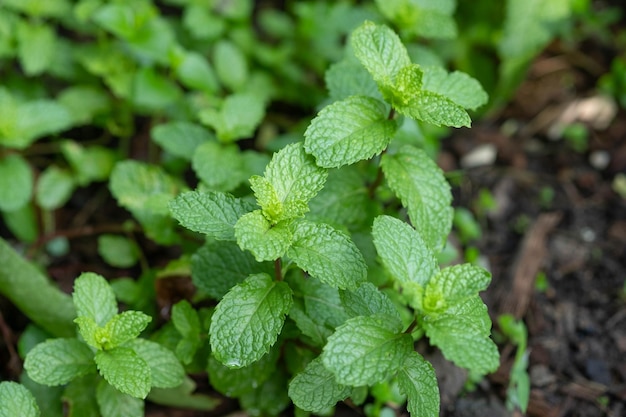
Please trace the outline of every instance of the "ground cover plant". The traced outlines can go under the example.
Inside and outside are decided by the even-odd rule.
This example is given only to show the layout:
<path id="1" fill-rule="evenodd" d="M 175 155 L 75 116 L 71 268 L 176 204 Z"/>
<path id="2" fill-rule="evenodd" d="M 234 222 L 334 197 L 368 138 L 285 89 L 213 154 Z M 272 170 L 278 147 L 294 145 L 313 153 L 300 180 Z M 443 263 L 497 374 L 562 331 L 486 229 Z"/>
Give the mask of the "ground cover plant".
<path id="1" fill-rule="evenodd" d="M 486 193 L 476 219 L 468 209 L 453 208 L 452 177 L 434 162 L 452 128 L 470 128 L 473 119 L 500 108 L 520 84 L 532 60 L 555 35 L 571 32 L 571 17 L 589 4 L 508 1 L 496 14 L 469 12 L 453 1 L 336 2 L 164 1 L 7 1 L 0 5 L 0 194 L 2 237 L 0 244 L 0 291 L 22 319 L 19 342 L 3 331 L 9 356 L 7 381 L 0 382 L 0 415 L 144 416 L 152 404 L 219 414 L 231 398 L 250 415 L 333 415 L 344 404 L 371 417 L 405 410 L 414 417 L 439 415 L 441 379 L 429 358 L 434 350 L 468 373 L 468 389 L 501 366 L 488 308 L 480 296 L 492 279 L 472 242 L 480 238 L 480 225 L 494 204 Z M 509 407 L 526 410 L 529 400 L 526 328 L 508 316 L 501 316 L 500 329 L 518 348 L 506 395 Z M 55 284 L 46 277 L 61 258 L 81 258 L 90 253 Z M 602 85 L 619 97 L 619 59 Z M 452 228 L 468 248 L 462 256 L 450 239 Z M 470 24 L 483 30 L 459 37 Z M 474 61 L 458 51 L 478 51 Z"/>

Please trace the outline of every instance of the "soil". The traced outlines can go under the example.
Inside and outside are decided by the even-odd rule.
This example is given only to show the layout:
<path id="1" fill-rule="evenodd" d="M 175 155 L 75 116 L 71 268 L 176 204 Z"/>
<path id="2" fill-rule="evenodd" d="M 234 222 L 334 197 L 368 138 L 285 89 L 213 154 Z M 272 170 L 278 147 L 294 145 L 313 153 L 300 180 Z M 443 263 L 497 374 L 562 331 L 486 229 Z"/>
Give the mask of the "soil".
<path id="1" fill-rule="evenodd" d="M 494 276 L 492 284 L 483 295 L 495 323 L 501 314 L 510 314 L 524 322 L 528 330 L 528 370 L 532 384 L 527 415 L 533 417 L 617 417 L 626 415 L 626 201 L 612 187 L 615 175 L 626 172 L 626 113 L 595 93 L 595 72 L 580 64 L 580 53 L 574 54 L 562 45 L 554 44 L 534 62 L 525 81 L 505 109 L 476 123 L 472 129 L 457 130 L 446 142 L 438 163 L 449 173 L 463 168 L 464 174 L 454 190 L 455 205 L 473 208 L 482 227 L 482 237 L 471 243 Z M 521 416 L 522 412 L 506 409 L 506 392 L 516 347 L 500 337 L 502 363 L 499 370 L 469 389 L 464 382 L 467 375 L 433 352 L 428 355 L 438 371 L 442 400 L 442 417 L 498 417 Z M 107 192 L 104 188 L 90 188 L 74 198 L 70 211 L 58 213 L 57 223 L 83 232 L 71 237 L 72 253 L 49 264 L 48 273 L 68 291 L 75 276 L 86 270 L 104 273 L 109 277 L 132 275 L 135 271 L 105 270 L 95 253 L 96 232 L 109 230 L 113 214 L 125 215 L 123 211 L 114 208 L 101 216 L 97 210 Z M 0 327 L 5 343 L 0 343 L 0 375 L 16 378 L 12 348 L 26 320 L 5 301 L 0 300 Z M 235 402 L 224 399 L 224 406 L 212 413 L 167 409 L 148 403 L 146 416 L 153 417 L 243 416 Z M 559 125 L 573 121 L 584 123 L 589 134 L 587 147 L 577 150 L 571 142 L 559 137 Z M 185 294 L 187 281 L 181 280 L 182 285 L 156 291 L 163 311 Z M 338 406 L 337 416 L 364 415 L 359 408 Z M 479 198 L 486 190 L 494 197 L 495 208 L 486 209 Z M 175 256 L 156 249 L 150 252 L 157 260 Z M 198 376 L 199 388 L 209 390 L 205 376 Z M 599 64 L 605 71 L 611 61 L 605 57 Z M 88 229 L 83 218 L 98 226 Z M 397 409 L 397 416 L 409 415 L 402 409 Z"/>

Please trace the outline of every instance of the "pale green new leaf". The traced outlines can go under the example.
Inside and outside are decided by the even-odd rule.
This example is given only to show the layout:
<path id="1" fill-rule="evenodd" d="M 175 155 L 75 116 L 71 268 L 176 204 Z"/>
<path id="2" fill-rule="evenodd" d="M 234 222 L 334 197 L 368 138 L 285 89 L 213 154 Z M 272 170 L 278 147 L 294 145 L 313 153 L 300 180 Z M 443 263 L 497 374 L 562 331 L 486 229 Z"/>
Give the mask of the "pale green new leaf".
<path id="1" fill-rule="evenodd" d="M 240 217 L 251 211 L 253 207 L 249 204 L 226 193 L 216 192 L 211 191 L 204 193 L 196 191 L 184 192 L 168 204 L 172 214 L 184 227 L 197 232 L 205 234 L 219 240 L 235 240 L 234 227 Z"/>
<path id="2" fill-rule="evenodd" d="M 344 289 L 356 289 L 361 282 L 365 281 L 367 274 L 367 267 L 364 259 L 358 248 L 347 235 L 325 224 L 319 224 L 306 221 L 298 222 L 293 236 L 293 240 L 287 254 L 297 265 L 312 276 L 333 287 Z"/>
<path id="3" fill-rule="evenodd" d="M 286 208 L 281 201 L 275 188 L 266 178 L 258 175 L 254 175 L 249 180 L 253 192 L 258 203 L 266 217 L 275 222 L 286 219 L 286 218 L 302 216 L 308 209 L 308 207 L 304 201 L 298 201 L 299 205 L 292 204 L 290 208 L 293 213 L 286 213 Z"/>
<path id="4" fill-rule="evenodd" d="M 202 144 L 214 139 L 214 135 L 202 126 L 193 123 L 181 121 L 174 121 L 155 126 L 151 131 L 151 136 L 152 140 L 168 152 L 173 155 L 183 158 L 187 160 L 191 160 L 197 147 Z"/>
<path id="5" fill-rule="evenodd" d="M 340 291 L 341 300 L 345 310 L 351 317 L 362 316 L 367 316 L 379 314 L 388 316 L 390 320 L 397 320 L 399 326 L 401 322 L 400 316 L 396 308 L 387 295 L 382 292 L 375 286 L 371 283 L 365 282 L 354 291 Z"/>
<path id="6" fill-rule="evenodd" d="M 15 382 L 9 381 L 2 381 L 0 384 L 0 417 L 40 417 L 40 411 L 34 397 L 26 387 Z"/>
<path id="7" fill-rule="evenodd" d="M 73 300 L 77 313 L 78 317 L 84 316 L 92 319 L 98 326 L 103 326 L 117 314 L 118 309 L 114 293 L 108 282 L 101 276 L 95 273 L 89 272 L 81 274 L 74 282 Z"/>
<path id="8" fill-rule="evenodd" d="M 235 226 L 235 235 L 238 244 L 241 249 L 250 251 L 258 262 L 269 261 L 275 260 L 283 256 L 289 248 L 293 240 L 292 223 L 289 219 L 273 225 L 264 216 L 261 210 L 256 210 L 241 217 L 237 222 Z"/>
<path id="9" fill-rule="evenodd" d="M 395 280 L 401 283 L 414 282 L 424 288 L 428 281 L 438 270 L 438 265 L 433 253 L 417 231 L 406 223 L 398 219 L 386 215 L 375 218 L 372 232 L 374 245 L 385 266 Z"/>
<path id="10" fill-rule="evenodd" d="M 293 294 L 287 283 L 275 281 L 267 274 L 252 275 L 229 291 L 219 303 L 212 318 L 212 322 L 210 330 L 210 341 L 213 353 L 216 358 L 228 367 L 237 368 L 244 367 L 258 360 L 269 351 L 270 347 L 275 343 L 284 323 L 285 316 L 293 303 Z"/>
<path id="11" fill-rule="evenodd" d="M 413 350 L 412 339 L 410 335 L 401 333 L 401 326 L 384 315 L 375 315 L 371 316 L 360 316 L 347 320 L 342 326 L 338 327 L 333 335 L 328 338 L 328 342 L 324 348 L 322 358 L 324 366 L 334 374 L 338 383 L 353 386 L 370 385 L 390 377 L 402 364 L 406 358 Z"/>
<path id="12" fill-rule="evenodd" d="M 152 319 L 151 317 L 139 311 L 128 310 L 114 316 L 104 327 L 104 334 L 108 335 L 108 340 L 102 342 L 102 348 L 108 350 L 121 345 L 139 336 L 140 333 L 145 329 Z"/>
<path id="13" fill-rule="evenodd" d="M 142 400 L 121 392 L 117 389 L 102 379 L 96 390 L 96 397 L 102 417 L 144 417 L 144 401 Z"/>
<path id="14" fill-rule="evenodd" d="M 478 266 L 470 264 L 462 264 L 444 268 L 431 278 L 426 287 L 424 293 L 424 310 L 428 312 L 435 312 L 443 309 L 450 305 L 464 301 L 466 298 L 475 296 L 481 291 L 485 290 L 489 284 L 491 277 L 490 273 L 484 269 Z"/>
<path id="15" fill-rule="evenodd" d="M 174 353 L 165 347 L 155 342 L 141 338 L 137 338 L 129 342 L 126 346 L 133 350 L 138 356 L 146 362 L 150 370 L 151 382 L 151 387 L 164 388 L 173 388 L 179 386 L 183 382 L 185 375 L 185 370 L 176 357 Z"/>
<path id="16" fill-rule="evenodd" d="M 250 275 L 264 272 L 270 274 L 274 272 L 273 265 L 268 262 L 256 262 L 253 255 L 249 252 L 241 250 L 235 242 L 208 242 L 191 257 L 191 271 L 192 281 L 196 287 L 216 300 L 220 299 L 234 286 L 242 282 Z"/>
<path id="17" fill-rule="evenodd" d="M 127 394 L 136 398 L 144 399 L 148 394 L 152 385 L 151 374 L 151 370 L 146 361 L 139 357 L 132 349 L 124 347 L 118 347 L 108 351 L 98 351 L 95 356 L 95 359 L 99 372 L 107 382 L 123 393 Z"/>
<path id="18" fill-rule="evenodd" d="M 38 383 L 51 386 L 61 385 L 67 383 L 73 379 L 95 371 L 94 362 L 94 355 L 87 345 L 76 339 L 64 338 L 51 339 L 37 345 L 27 354 L 24 365 L 29 377 Z"/>
<path id="19" fill-rule="evenodd" d="M 256 129 L 262 121 L 265 114 L 265 105 L 263 98 L 247 93 L 240 93 L 227 96 L 219 109 L 208 108 L 201 111 L 198 115 L 202 123 L 211 126 L 216 132 L 218 137 L 221 141 L 228 142 L 251 137 Z"/>
<path id="20" fill-rule="evenodd" d="M 377 25 L 370 21 L 366 21 L 353 32 L 350 39 L 350 43 L 354 51 L 355 55 L 372 76 L 380 88 L 393 84 L 396 74 L 404 67 L 411 63 L 408 53 L 401 40 L 395 32 L 385 25 Z"/>
<path id="21" fill-rule="evenodd" d="M 30 199 L 33 191 L 34 176 L 28 163 L 22 156 L 15 154 L 10 154 L 0 159 L 0 210 L 5 211 L 15 211 L 25 206 Z"/>
<path id="22" fill-rule="evenodd" d="M 451 206 L 452 197 L 450 188 L 440 168 L 430 158 L 425 152 L 413 146 L 407 145 L 399 149 L 397 153 L 383 155 L 381 165 L 388 184 L 407 209 L 411 222 L 422 238 L 433 251 L 437 252 L 443 247 L 452 226 L 453 210 Z"/>
<path id="23" fill-rule="evenodd" d="M 209 189 L 217 191 L 231 191 L 244 181 L 247 176 L 243 164 L 244 164 L 242 154 L 238 147 L 233 144 L 224 144 L 213 141 L 207 141 L 198 146 L 195 151 L 192 158 L 192 168 L 196 174 Z"/>
<path id="24" fill-rule="evenodd" d="M 360 95 L 355 95 L 334 103 L 324 108 L 310 124 L 305 133 L 305 150 L 315 156 L 318 165 L 329 168 L 352 164 L 361 160 L 369 159 L 383 151 L 387 146 L 397 129 L 397 123 L 393 120 L 388 119 L 388 110 L 385 103 L 374 98 Z"/>
<path id="25" fill-rule="evenodd" d="M 103 328 L 97 325 L 95 321 L 91 317 L 85 316 L 80 316 L 73 320 L 77 324 L 79 333 L 86 343 L 96 349 L 103 349 L 103 344 L 109 339 L 108 334 L 105 333 Z"/>
<path id="26" fill-rule="evenodd" d="M 407 408 L 412 416 L 435 417 L 439 415 L 440 409 L 440 397 L 436 375 L 433 366 L 420 355 L 416 352 L 411 352 L 404 362 L 398 373 L 397 378 L 400 389 L 407 396 L 408 400 Z"/>
<path id="27" fill-rule="evenodd" d="M 335 381 L 335 375 L 325 368 L 319 357 L 308 364 L 304 371 L 296 375 L 289 384 L 288 393 L 294 404 L 301 409 L 315 413 L 321 413 L 332 407 L 339 401 L 343 400 L 349 396 L 352 390 L 351 387 L 339 384 Z"/>
<path id="28" fill-rule="evenodd" d="M 395 107 L 398 112 L 414 119 L 423 121 L 437 126 L 466 127 L 471 127 L 471 119 L 463 107 L 457 104 L 450 99 L 442 95 L 430 91 L 422 90 L 415 95 L 405 106 L 399 106 Z"/>
<path id="29" fill-rule="evenodd" d="M 301 303 L 295 302 L 289 313 L 289 317 L 306 338 L 308 344 L 312 346 L 321 347 L 325 344 L 328 337 L 332 334 L 333 330 L 329 325 L 326 325 L 315 320 L 306 313 Z"/>
<path id="30" fill-rule="evenodd" d="M 423 78 L 423 89 L 442 95 L 450 99 L 455 103 L 467 109 L 475 109 L 485 104 L 488 100 L 487 94 L 478 81 L 467 74 L 459 71 L 448 73 L 444 68 L 435 66 L 423 68 L 424 75 Z"/>

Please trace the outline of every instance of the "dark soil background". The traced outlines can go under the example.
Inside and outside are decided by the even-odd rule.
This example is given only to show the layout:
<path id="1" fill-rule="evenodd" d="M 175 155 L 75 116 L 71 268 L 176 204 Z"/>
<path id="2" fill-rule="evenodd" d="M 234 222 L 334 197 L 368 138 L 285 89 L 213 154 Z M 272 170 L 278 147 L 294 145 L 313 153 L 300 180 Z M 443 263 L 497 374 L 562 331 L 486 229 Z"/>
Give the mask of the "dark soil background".
<path id="1" fill-rule="evenodd" d="M 614 191 L 611 184 L 618 173 L 626 173 L 626 114 L 596 92 L 597 77 L 609 69 L 611 57 L 592 48 L 574 52 L 555 42 L 532 64 L 527 78 L 509 104 L 497 114 L 475 123 L 473 128 L 455 131 L 453 136 L 445 140 L 439 163 L 448 173 L 462 169 L 464 174 L 454 192 L 456 205 L 481 210 L 477 203 L 481 190 L 489 190 L 496 202 L 495 208 L 477 217 L 482 227 L 482 238 L 474 243 L 494 277 L 490 287 L 483 295 L 495 322 L 500 314 L 509 313 L 524 321 L 529 331 L 529 372 L 531 380 L 531 396 L 527 415 L 533 417 L 626 417 L 626 200 Z M 82 271 L 96 271 L 110 278 L 122 275 L 133 276 L 134 271 L 112 271 L 105 268 L 96 254 L 96 234 L 113 230 L 126 213 L 115 207 L 101 208 L 108 196 L 105 186 L 80 191 L 70 205 L 57 213 L 57 223 L 71 241 L 71 254 L 52 262 L 47 271 L 68 292 L 75 277 Z M 443 417 L 499 417 L 523 415 L 518 411 L 508 411 L 504 404 L 516 347 L 501 342 L 502 367 L 471 390 L 464 389 L 465 373 L 433 353 L 428 356 L 439 372 Z M 0 299 L 0 374 L 14 380 L 19 374 L 19 365 L 15 360 L 15 343 L 27 320 L 4 300 Z M 233 400 L 224 399 L 223 407 L 211 413 L 167 409 L 147 403 L 146 416 L 154 417 L 244 416 Z M 578 150 L 558 134 L 561 125 L 579 121 L 589 129 L 588 149 Z M 188 291 L 188 281 L 181 279 L 178 286 L 157 289 L 158 302 L 164 311 Z M 156 263 L 176 255 L 165 253 L 145 242 Z M 365 415 L 357 408 L 339 406 L 337 415 Z M 197 377 L 200 390 L 209 390 L 205 375 Z M 548 285 L 538 289 L 536 278 L 543 274 Z M 397 416 L 408 415 L 401 407 Z"/>

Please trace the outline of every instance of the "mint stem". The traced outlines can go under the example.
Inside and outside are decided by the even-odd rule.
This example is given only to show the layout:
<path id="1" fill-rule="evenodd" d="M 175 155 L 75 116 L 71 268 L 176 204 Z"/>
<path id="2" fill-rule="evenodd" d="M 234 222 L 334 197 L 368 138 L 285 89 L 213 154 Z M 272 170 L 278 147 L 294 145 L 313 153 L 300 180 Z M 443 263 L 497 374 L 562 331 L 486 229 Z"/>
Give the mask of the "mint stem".
<path id="1" fill-rule="evenodd" d="M 279 258 L 274 261 L 274 265 L 276 280 L 279 281 L 283 281 L 282 272 L 281 258 Z"/>

